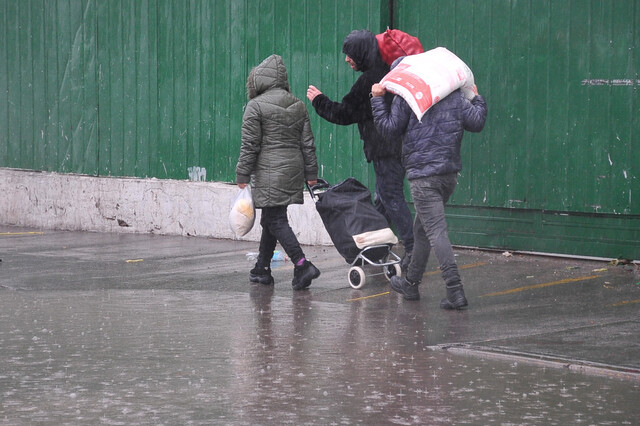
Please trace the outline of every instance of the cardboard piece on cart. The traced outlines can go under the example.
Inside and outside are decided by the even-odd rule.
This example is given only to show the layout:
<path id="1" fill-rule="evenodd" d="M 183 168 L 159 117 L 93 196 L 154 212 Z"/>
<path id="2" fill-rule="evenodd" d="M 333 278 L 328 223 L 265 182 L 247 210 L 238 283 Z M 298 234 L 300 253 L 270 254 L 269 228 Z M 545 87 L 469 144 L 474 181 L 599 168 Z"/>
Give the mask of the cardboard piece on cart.
<path id="1" fill-rule="evenodd" d="M 386 244 L 390 244 L 394 245 L 398 243 L 398 240 L 396 236 L 390 228 L 386 228 L 378 230 L 365 232 L 357 235 L 354 235 L 353 238 L 356 245 L 359 249 L 363 249 L 370 246 Z"/>

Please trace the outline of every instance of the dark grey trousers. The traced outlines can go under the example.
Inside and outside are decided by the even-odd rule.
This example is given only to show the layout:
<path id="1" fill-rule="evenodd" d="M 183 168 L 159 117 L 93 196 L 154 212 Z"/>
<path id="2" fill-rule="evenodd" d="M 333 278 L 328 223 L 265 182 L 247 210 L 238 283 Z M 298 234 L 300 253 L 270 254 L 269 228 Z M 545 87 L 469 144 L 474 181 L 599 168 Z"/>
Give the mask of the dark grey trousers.
<path id="1" fill-rule="evenodd" d="M 449 239 L 445 217 L 445 205 L 452 194 L 457 184 L 457 173 L 449 174 L 411 180 L 410 187 L 416 212 L 413 229 L 414 233 L 414 246 L 412 259 L 408 269 L 406 278 L 411 282 L 420 282 L 425 271 L 431 250 L 433 248 L 441 269 L 442 277 L 447 285 L 453 285 L 461 281 L 451 244 Z"/>

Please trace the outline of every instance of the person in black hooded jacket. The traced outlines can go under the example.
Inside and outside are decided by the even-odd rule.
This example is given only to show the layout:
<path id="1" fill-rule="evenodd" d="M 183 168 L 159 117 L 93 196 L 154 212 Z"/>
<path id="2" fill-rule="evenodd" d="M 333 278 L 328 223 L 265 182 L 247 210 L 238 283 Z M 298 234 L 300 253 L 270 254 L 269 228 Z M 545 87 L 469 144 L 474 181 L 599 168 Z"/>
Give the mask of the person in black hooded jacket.
<path id="1" fill-rule="evenodd" d="M 345 60 L 354 70 L 362 73 L 350 90 L 343 98 L 341 102 L 334 102 L 311 84 L 306 94 L 318 114 L 329 122 L 341 125 L 349 125 L 357 123 L 366 160 L 373 163 L 376 178 L 374 202 L 377 208 L 395 227 L 404 246 L 405 254 L 402 264 L 403 269 L 407 267 L 413 248 L 413 220 L 404 195 L 404 184 L 405 170 L 401 163 L 400 140 L 385 140 L 374 125 L 370 101 L 370 93 L 372 85 L 379 82 L 389 71 L 389 67 L 381 58 L 376 36 L 368 30 L 354 30 L 344 39 L 342 51 L 346 56 Z"/>

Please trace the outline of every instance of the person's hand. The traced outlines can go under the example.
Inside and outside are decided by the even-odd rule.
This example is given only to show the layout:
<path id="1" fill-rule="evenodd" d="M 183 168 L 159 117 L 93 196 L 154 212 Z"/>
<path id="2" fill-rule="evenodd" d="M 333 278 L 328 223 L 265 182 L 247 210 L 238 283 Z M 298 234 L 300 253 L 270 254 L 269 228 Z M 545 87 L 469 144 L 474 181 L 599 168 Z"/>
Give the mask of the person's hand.
<path id="1" fill-rule="evenodd" d="M 237 184 L 240 189 L 243 189 L 249 184 L 245 183 L 239 183 Z"/>
<path id="2" fill-rule="evenodd" d="M 308 180 L 307 183 L 310 187 L 312 187 L 317 184 L 317 180 Z"/>
<path id="3" fill-rule="evenodd" d="M 316 96 L 317 96 L 323 93 L 313 85 L 309 85 L 307 92 L 307 97 L 312 103 Z"/>
<path id="4" fill-rule="evenodd" d="M 385 92 L 386 94 L 386 89 L 380 84 L 377 83 L 373 85 L 371 89 L 371 93 L 373 97 L 384 96 Z"/>

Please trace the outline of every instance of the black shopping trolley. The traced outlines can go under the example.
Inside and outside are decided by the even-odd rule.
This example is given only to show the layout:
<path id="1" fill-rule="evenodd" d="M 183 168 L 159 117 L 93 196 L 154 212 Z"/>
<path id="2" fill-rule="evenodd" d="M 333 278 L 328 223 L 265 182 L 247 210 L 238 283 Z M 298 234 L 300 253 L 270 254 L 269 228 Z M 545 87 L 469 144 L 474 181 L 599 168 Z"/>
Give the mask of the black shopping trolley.
<path id="1" fill-rule="evenodd" d="M 390 228 L 386 218 L 372 205 L 370 190 L 360 182 L 351 177 L 334 186 L 322 179 L 318 179 L 318 183 L 312 186 L 307 186 L 316 208 L 330 237 L 336 248 L 350 266 L 348 277 L 349 284 L 355 289 L 360 289 L 365 284 L 366 276 L 363 266 L 370 265 L 382 268 L 382 272 L 370 275 L 384 275 L 389 281 L 393 276 L 401 274 L 400 257 L 392 251 L 392 247 L 399 241 Z"/>

